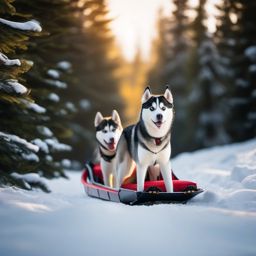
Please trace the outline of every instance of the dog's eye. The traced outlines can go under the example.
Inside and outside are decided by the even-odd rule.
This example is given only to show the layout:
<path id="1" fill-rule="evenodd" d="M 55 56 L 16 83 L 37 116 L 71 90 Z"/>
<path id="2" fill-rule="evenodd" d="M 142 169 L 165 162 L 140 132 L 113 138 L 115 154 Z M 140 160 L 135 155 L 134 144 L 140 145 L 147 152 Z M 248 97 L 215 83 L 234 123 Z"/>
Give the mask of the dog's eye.
<path id="1" fill-rule="evenodd" d="M 107 133 L 107 130 L 103 130 L 103 133 Z"/>
<path id="2" fill-rule="evenodd" d="M 151 110 L 149 111 L 154 111 L 155 110 L 153 106 L 152 105 L 149 109 Z"/>
<path id="3" fill-rule="evenodd" d="M 112 132 L 115 132 L 116 130 L 116 128 L 114 128 L 113 127 Z"/>
<path id="4" fill-rule="evenodd" d="M 166 107 L 164 106 L 161 108 L 164 112 L 166 109 Z"/>

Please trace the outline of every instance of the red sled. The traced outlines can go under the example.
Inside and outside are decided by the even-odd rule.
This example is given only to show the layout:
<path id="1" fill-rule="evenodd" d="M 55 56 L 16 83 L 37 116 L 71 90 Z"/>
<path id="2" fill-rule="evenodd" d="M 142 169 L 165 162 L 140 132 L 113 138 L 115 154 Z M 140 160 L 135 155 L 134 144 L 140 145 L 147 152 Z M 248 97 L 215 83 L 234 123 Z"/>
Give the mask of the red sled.
<path id="1" fill-rule="evenodd" d="M 199 194 L 203 192 L 203 190 L 197 187 L 196 183 L 191 181 L 179 180 L 173 173 L 173 184 L 174 192 L 170 193 L 166 192 L 165 185 L 163 179 L 151 181 L 146 179 L 144 185 L 144 192 L 137 192 L 137 186 L 136 182 L 130 182 L 126 184 L 122 185 L 121 189 L 116 189 L 105 186 L 103 182 L 102 172 L 99 164 L 86 163 L 85 169 L 82 175 L 81 180 L 85 190 L 88 196 L 101 199 L 108 201 L 119 202 L 126 204 L 132 205 L 145 204 L 147 205 L 163 203 L 185 203 L 192 198 Z"/>

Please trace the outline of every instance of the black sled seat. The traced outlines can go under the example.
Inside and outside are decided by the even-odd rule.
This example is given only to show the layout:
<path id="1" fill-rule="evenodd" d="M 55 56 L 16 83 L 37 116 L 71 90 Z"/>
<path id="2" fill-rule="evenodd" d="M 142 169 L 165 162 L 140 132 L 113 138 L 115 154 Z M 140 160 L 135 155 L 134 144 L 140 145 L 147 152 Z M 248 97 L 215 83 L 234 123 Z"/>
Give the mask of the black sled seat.
<path id="1" fill-rule="evenodd" d="M 137 185 L 135 179 L 128 179 L 132 181 L 122 185 L 121 189 L 114 189 L 103 185 L 103 181 L 102 172 L 99 164 L 87 163 L 81 179 L 83 185 L 86 193 L 88 194 L 88 196 L 114 202 L 119 202 L 132 205 L 141 204 L 168 203 L 185 203 L 189 200 L 203 191 L 202 189 L 197 188 L 196 182 L 180 180 L 173 174 L 173 182 L 174 192 L 170 193 L 166 192 L 166 191 L 163 179 L 152 181 L 146 180 L 144 186 L 144 192 L 137 192 Z"/>

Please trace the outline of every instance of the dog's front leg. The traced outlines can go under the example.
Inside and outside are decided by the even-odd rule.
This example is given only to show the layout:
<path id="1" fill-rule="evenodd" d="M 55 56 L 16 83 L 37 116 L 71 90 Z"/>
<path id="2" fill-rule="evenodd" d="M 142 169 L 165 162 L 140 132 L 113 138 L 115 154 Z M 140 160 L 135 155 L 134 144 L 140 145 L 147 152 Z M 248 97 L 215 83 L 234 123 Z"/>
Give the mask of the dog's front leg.
<path id="1" fill-rule="evenodd" d="M 161 174 L 162 174 L 165 184 L 166 190 L 167 192 L 172 193 L 173 191 L 173 183 L 172 179 L 171 162 L 169 161 L 166 163 L 160 163 Z"/>
<path id="2" fill-rule="evenodd" d="M 121 187 L 123 180 L 125 176 L 125 174 L 127 170 L 127 164 L 125 162 L 121 162 L 123 163 L 120 163 L 118 167 L 118 171 L 116 177 L 116 182 L 115 187 L 119 189 Z"/>
<path id="3" fill-rule="evenodd" d="M 119 164 L 117 173 L 116 178 L 116 188 L 120 188 L 125 178 L 125 177 L 130 176 L 132 172 L 135 167 L 135 165 L 134 161 L 130 158 L 127 157 L 123 162 Z"/>
<path id="4" fill-rule="evenodd" d="M 112 167 L 111 164 L 110 164 L 103 160 L 101 160 L 101 166 L 103 177 L 104 185 L 106 186 L 110 186 L 110 179 L 112 171 Z"/>
<path id="5" fill-rule="evenodd" d="M 140 192 L 144 191 L 144 184 L 147 171 L 148 167 L 149 166 L 137 164 L 137 169 L 136 173 L 137 179 L 137 189 L 138 193 L 140 190 Z"/>

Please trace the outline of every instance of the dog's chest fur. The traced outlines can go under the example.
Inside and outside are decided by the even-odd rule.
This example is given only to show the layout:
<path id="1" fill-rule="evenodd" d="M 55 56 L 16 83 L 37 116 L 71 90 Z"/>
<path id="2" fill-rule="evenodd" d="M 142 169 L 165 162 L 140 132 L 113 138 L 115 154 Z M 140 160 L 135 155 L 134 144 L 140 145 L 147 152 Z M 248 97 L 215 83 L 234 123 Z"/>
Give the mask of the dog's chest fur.
<path id="1" fill-rule="evenodd" d="M 164 137 L 160 138 L 153 138 L 148 135 L 141 122 L 138 123 L 138 124 L 127 127 L 124 131 L 124 135 L 127 142 L 128 148 L 129 153 L 134 160 L 138 163 L 146 162 L 153 166 L 155 164 L 159 161 L 163 159 L 169 159 L 171 154 L 170 139 L 170 131 Z"/>

